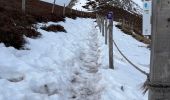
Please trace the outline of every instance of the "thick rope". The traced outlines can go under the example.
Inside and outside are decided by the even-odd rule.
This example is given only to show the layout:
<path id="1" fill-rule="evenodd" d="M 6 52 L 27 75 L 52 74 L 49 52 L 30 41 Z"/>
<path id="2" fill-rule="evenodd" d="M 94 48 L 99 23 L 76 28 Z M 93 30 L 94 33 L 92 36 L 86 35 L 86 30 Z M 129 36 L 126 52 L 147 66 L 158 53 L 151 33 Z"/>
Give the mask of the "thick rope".
<path id="1" fill-rule="evenodd" d="M 143 90 L 144 90 L 143 94 L 145 94 L 148 90 L 149 89 L 155 89 L 159 91 L 161 90 L 162 91 L 168 91 L 169 93 L 170 89 L 170 84 L 169 86 L 170 83 L 165 83 L 167 84 L 163 83 L 165 84 L 159 83 L 154 83 L 150 81 L 150 79 L 149 74 L 141 69 L 127 58 L 121 51 L 118 46 L 113 39 L 113 42 L 119 52 L 132 66 L 143 74 L 147 76 L 147 78 L 143 86 Z"/>
<path id="2" fill-rule="evenodd" d="M 117 49 L 120 54 L 126 59 L 129 64 L 130 64 L 136 69 L 140 72 L 148 77 L 149 75 L 149 74 L 141 69 L 131 61 L 123 54 L 114 40 L 113 38 L 113 42 Z M 99 22 L 100 23 L 99 21 L 98 23 L 98 19 L 101 18 L 97 15 L 96 17 L 98 26 L 100 26 Z"/>
<path id="3" fill-rule="evenodd" d="M 113 41 L 113 42 L 115 46 L 121 55 L 126 59 L 128 63 L 132 65 L 132 66 L 143 74 L 147 76 L 149 75 L 149 74 L 141 69 L 131 61 L 123 54 L 114 40 Z"/>

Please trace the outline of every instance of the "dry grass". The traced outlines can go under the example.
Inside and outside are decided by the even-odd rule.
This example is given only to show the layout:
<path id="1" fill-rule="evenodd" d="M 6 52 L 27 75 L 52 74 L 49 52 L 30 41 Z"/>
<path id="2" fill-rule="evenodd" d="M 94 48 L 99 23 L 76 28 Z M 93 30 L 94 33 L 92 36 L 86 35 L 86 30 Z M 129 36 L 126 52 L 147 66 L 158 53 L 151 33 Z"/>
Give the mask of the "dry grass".
<path id="1" fill-rule="evenodd" d="M 47 31 L 58 32 L 66 32 L 66 31 L 63 26 L 59 25 L 51 25 L 47 27 L 42 27 L 40 28 Z"/>
<path id="2" fill-rule="evenodd" d="M 95 16 L 96 15 L 87 13 L 83 15 L 83 14 L 78 11 L 72 10 L 72 13 L 70 8 L 66 8 L 66 13 L 64 17 L 63 14 L 63 7 L 57 5 L 56 4 L 53 15 L 51 12 L 52 6 L 53 5 L 39 0 L 26 0 L 26 12 L 24 15 L 21 11 L 21 1 L 23 0 L 0 0 L 0 43 L 4 43 L 7 46 L 12 46 L 16 48 L 16 49 L 20 49 L 25 46 L 23 45 L 26 43 L 23 37 L 24 35 L 31 38 L 36 38 L 41 36 L 42 35 L 38 32 L 36 30 L 33 25 L 34 24 L 35 24 L 38 22 L 45 22 L 52 21 L 54 22 L 65 21 L 65 17 L 76 19 L 76 17 L 91 18 L 95 18 Z M 58 31 L 62 31 L 66 32 L 62 26 L 56 26 L 58 27 L 53 27 L 54 30 Z"/>
<path id="3" fill-rule="evenodd" d="M 130 35 L 136 39 L 137 40 L 146 44 L 150 44 L 151 42 L 151 40 L 147 38 L 146 38 L 142 35 L 138 33 L 137 33 L 133 30 L 131 30 L 127 27 L 122 27 L 122 24 L 117 24 L 116 27 L 120 29 L 126 34 Z"/>

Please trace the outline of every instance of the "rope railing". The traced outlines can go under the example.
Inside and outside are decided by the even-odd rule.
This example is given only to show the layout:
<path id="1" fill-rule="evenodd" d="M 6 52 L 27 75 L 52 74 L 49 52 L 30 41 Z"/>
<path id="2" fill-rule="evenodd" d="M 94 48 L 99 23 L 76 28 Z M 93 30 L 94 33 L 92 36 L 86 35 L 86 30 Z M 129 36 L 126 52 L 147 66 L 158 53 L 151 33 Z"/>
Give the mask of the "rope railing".
<path id="1" fill-rule="evenodd" d="M 115 41 L 114 40 L 113 38 L 113 42 L 115 46 L 118 51 L 126 61 L 130 64 L 136 69 L 143 74 L 147 76 L 150 75 L 148 73 L 139 68 L 140 67 L 136 65 L 130 60 L 125 56 L 119 48 Z"/>
<path id="2" fill-rule="evenodd" d="M 99 27 L 100 31 L 101 33 L 102 31 L 102 36 L 105 36 L 105 44 L 107 44 L 107 40 L 108 41 L 106 37 L 110 37 L 107 35 L 111 33 L 108 32 L 109 27 L 107 23 L 108 21 L 106 17 L 101 15 L 96 15 L 96 20 L 98 21 L 96 21 Z M 128 56 L 127 58 L 122 51 L 120 49 L 114 39 L 112 41 L 118 51 L 125 60 L 137 70 L 148 77 L 149 77 L 149 74 L 143 70 L 141 69 L 140 68 L 140 67 L 135 64 L 129 59 L 128 60 Z"/>

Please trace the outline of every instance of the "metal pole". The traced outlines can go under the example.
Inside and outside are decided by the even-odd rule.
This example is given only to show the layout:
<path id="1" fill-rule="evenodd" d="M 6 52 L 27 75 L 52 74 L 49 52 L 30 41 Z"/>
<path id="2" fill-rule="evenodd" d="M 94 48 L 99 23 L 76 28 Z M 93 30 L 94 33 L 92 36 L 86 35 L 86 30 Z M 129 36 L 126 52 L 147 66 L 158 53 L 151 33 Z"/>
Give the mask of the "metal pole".
<path id="1" fill-rule="evenodd" d="M 22 12 L 25 13 L 25 5 L 26 1 L 24 0 L 22 0 Z"/>
<path id="2" fill-rule="evenodd" d="M 151 58 L 151 66 L 150 71 L 149 96 L 149 100 L 170 100 L 170 11 L 170 0 L 152 0 L 153 4 L 152 11 L 152 39 Z"/>

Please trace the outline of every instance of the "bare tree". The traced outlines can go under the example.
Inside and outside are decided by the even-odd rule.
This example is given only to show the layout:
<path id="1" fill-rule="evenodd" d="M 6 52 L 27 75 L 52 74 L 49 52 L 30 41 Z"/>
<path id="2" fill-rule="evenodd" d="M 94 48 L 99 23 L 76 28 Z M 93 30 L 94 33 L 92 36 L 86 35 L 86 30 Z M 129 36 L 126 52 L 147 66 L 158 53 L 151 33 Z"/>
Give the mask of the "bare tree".
<path id="1" fill-rule="evenodd" d="M 135 12 L 139 14 L 144 11 L 142 9 L 138 4 L 137 5 L 134 1 L 130 0 L 109 0 L 110 3 L 109 4 L 122 8 L 132 12 Z"/>
<path id="2" fill-rule="evenodd" d="M 121 4 L 122 8 L 124 8 L 128 10 L 132 10 L 132 4 L 131 0 L 122 0 Z"/>

